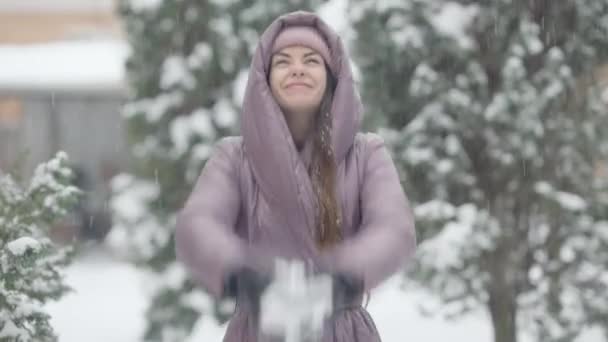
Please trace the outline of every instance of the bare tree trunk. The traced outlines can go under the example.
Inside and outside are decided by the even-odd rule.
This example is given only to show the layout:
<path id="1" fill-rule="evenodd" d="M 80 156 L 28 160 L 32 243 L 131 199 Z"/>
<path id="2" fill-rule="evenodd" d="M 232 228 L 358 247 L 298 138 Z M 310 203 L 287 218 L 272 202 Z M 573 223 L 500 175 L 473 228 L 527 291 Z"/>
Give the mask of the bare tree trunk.
<path id="1" fill-rule="evenodd" d="M 502 284 L 496 284 L 490 294 L 489 303 L 488 303 L 494 330 L 494 342 L 517 342 L 516 312 L 517 312 L 515 297 L 512 295 L 513 289 L 507 289 L 508 285 L 506 287 L 504 283 Z"/>
<path id="2" fill-rule="evenodd" d="M 508 200 L 503 197 L 493 196 L 490 202 L 490 209 L 503 227 L 513 227 L 508 230 L 502 230 L 496 249 L 485 255 L 486 259 L 485 267 L 490 277 L 487 289 L 489 298 L 487 304 L 491 318 L 494 331 L 494 342 L 517 342 L 517 298 L 520 292 L 522 283 L 521 272 L 525 265 L 526 248 L 522 249 L 522 244 L 527 245 L 527 230 L 520 227 L 521 223 L 520 218 L 526 213 L 522 213 L 522 201 L 516 200 Z M 529 208 L 525 204 L 523 208 Z"/>
<path id="3" fill-rule="evenodd" d="M 515 240 L 512 235 L 503 235 L 502 243 L 489 257 L 490 262 L 488 271 L 491 277 L 488 290 L 489 297 L 488 304 L 494 330 L 494 342 L 517 342 L 517 333 L 516 318 L 517 310 L 516 272 L 513 258 L 511 254 L 516 247 Z"/>

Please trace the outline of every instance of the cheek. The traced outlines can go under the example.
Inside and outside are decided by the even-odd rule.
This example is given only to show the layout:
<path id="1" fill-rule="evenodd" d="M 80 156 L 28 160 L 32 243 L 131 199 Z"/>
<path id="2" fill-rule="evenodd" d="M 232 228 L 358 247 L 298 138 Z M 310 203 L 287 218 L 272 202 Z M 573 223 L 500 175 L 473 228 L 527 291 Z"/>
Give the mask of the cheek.
<path id="1" fill-rule="evenodd" d="M 315 77 L 318 85 L 319 85 L 318 89 L 321 96 L 324 94 L 327 82 L 327 76 L 324 70 L 320 71 L 315 75 Z"/>
<path id="2" fill-rule="evenodd" d="M 270 69 L 270 75 L 269 80 L 271 87 L 275 92 L 279 92 L 281 88 L 281 85 L 289 74 L 287 68 L 283 67 L 275 67 Z"/>
<path id="3" fill-rule="evenodd" d="M 326 88 L 326 80 L 324 77 L 321 81 L 320 79 L 320 85 L 318 89 L 317 96 L 318 96 L 318 100 L 321 101 L 321 98 L 324 96 Z"/>
<path id="4" fill-rule="evenodd" d="M 280 82 L 279 81 L 279 76 L 277 72 L 278 71 L 272 71 L 270 74 L 269 80 L 271 91 L 276 95 L 280 87 L 279 86 Z"/>

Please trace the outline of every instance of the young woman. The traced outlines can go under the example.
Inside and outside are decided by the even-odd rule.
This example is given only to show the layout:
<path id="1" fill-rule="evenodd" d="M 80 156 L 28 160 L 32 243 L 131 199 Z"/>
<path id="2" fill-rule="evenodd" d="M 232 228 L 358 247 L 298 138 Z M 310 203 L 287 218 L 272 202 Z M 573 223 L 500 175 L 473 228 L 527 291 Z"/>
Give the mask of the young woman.
<path id="1" fill-rule="evenodd" d="M 399 181 L 396 169 L 381 139 L 377 135 L 359 133 L 362 105 L 353 81 L 347 53 L 339 37 L 316 14 L 299 11 L 278 17 L 262 34 L 252 62 L 242 110 L 242 137 L 225 138 L 218 142 L 177 220 L 176 237 L 177 256 L 197 282 L 215 298 L 234 297 L 237 302 L 236 310 L 229 323 L 224 342 L 250 342 L 259 341 L 255 316 L 257 299 L 272 276 L 273 260 L 278 257 L 305 261 L 315 273 L 331 274 L 334 280 L 334 312 L 323 333 L 323 342 L 381 341 L 369 314 L 362 305 L 362 295 L 399 270 L 412 256 L 416 246 L 413 216 Z"/>

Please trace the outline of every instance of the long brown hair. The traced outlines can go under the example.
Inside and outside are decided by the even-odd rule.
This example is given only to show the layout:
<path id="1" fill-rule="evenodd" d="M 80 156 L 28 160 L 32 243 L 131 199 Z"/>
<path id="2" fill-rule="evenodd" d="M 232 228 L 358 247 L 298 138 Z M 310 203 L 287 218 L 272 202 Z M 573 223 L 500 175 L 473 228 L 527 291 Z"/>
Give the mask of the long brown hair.
<path id="1" fill-rule="evenodd" d="M 320 104 L 319 110 L 315 122 L 313 155 L 310 172 L 312 181 L 313 188 L 317 198 L 318 215 L 317 226 L 317 244 L 322 249 L 332 246 L 339 242 L 342 238 L 341 225 L 341 213 L 336 196 L 336 161 L 334 155 L 332 140 L 332 117 L 331 109 L 336 81 L 329 70 L 326 65 L 327 79 L 327 83 L 325 92 Z"/>
<path id="2" fill-rule="evenodd" d="M 317 197 L 318 209 L 319 212 L 317 224 L 317 243 L 320 249 L 324 249 L 332 246 L 338 243 L 343 237 L 341 227 L 342 220 L 340 208 L 338 204 L 336 195 L 337 169 L 332 140 L 332 126 L 333 128 L 331 108 L 336 81 L 326 65 L 327 80 L 326 89 L 319 108 L 315 123 L 313 157 L 310 170 L 313 188 Z M 366 298 L 364 306 L 367 309 L 371 296 L 370 291 L 365 291 Z"/>

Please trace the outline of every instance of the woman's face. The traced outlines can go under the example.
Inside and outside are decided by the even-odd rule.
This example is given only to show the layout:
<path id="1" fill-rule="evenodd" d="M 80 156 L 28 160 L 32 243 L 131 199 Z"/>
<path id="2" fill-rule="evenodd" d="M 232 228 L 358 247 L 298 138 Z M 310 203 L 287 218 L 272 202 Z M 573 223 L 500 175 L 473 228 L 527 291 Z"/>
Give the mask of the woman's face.
<path id="1" fill-rule="evenodd" d="M 316 51 L 304 46 L 291 46 L 283 49 L 273 55 L 270 70 L 270 86 L 274 97 L 286 116 L 287 122 L 308 122 L 317 112 L 326 88 L 327 75 L 323 58 Z"/>

